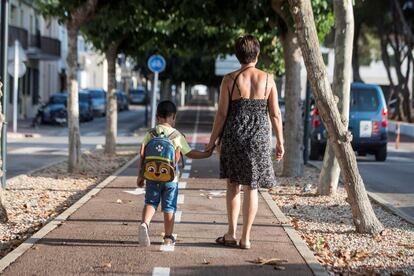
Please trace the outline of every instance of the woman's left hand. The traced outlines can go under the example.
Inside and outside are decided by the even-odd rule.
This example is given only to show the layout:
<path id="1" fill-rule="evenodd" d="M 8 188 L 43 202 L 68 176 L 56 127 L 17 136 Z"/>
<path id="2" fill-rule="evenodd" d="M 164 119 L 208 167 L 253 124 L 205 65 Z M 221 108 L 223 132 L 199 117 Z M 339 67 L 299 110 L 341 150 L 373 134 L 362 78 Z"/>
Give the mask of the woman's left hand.
<path id="1" fill-rule="evenodd" d="M 204 151 L 208 152 L 212 151 L 211 152 L 213 151 L 215 147 L 215 143 L 210 141 L 209 144 L 206 145 L 204 149 Z"/>

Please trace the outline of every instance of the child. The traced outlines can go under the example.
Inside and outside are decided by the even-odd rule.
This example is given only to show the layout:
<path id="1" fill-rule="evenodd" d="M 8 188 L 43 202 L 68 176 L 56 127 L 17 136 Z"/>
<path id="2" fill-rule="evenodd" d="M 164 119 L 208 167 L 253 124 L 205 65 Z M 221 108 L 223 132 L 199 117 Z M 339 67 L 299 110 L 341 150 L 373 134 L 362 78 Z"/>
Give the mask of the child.
<path id="1" fill-rule="evenodd" d="M 143 210 L 141 223 L 139 227 L 139 242 L 141 246 L 150 246 L 149 231 L 149 224 L 161 200 L 162 210 L 164 214 L 164 245 L 175 244 L 175 239 L 173 235 L 174 219 L 176 208 L 178 193 L 178 172 L 176 172 L 174 179 L 170 182 L 161 182 L 144 180 L 144 155 L 145 147 L 155 135 L 164 135 L 164 137 L 169 137 L 174 148 L 180 157 L 180 153 L 192 159 L 199 159 L 211 157 L 212 151 L 204 152 L 196 150 L 192 150 L 181 133 L 174 129 L 177 110 L 175 104 L 170 101 L 161 101 L 157 107 L 157 123 L 156 128 L 146 134 L 143 140 L 141 148 L 140 173 L 137 179 L 137 183 L 138 187 L 143 187 L 146 181 L 145 205 Z M 178 156 L 175 161 L 178 163 Z M 151 172 L 155 170 L 151 167 Z"/>

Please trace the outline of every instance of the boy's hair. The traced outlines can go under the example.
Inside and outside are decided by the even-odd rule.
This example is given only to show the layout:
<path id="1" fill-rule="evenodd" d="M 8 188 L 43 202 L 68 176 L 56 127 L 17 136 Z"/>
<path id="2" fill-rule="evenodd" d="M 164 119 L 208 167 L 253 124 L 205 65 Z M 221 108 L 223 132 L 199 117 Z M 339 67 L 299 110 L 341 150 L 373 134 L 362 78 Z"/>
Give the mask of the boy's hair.
<path id="1" fill-rule="evenodd" d="M 177 109 L 175 104 L 172 102 L 168 100 L 166 100 L 160 102 L 157 107 L 157 116 L 161 118 L 165 119 L 177 113 Z"/>

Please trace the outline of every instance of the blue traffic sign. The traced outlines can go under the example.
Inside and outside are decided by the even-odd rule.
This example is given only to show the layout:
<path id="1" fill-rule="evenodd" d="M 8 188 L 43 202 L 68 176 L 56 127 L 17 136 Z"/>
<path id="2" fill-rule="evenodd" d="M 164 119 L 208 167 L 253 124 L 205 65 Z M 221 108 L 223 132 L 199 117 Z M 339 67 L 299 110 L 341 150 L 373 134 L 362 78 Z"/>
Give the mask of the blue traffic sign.
<path id="1" fill-rule="evenodd" d="M 147 64 L 149 69 L 153 72 L 155 73 L 159 73 L 165 70 L 166 64 L 166 62 L 164 58 L 160 55 L 152 55 L 149 59 Z"/>

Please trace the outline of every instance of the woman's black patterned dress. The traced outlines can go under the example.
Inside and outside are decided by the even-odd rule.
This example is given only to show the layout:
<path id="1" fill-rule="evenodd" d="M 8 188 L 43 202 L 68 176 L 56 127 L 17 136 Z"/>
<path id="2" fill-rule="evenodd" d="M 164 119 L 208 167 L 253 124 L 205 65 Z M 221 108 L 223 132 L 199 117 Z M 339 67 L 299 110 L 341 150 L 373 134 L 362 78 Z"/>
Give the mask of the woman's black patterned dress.
<path id="1" fill-rule="evenodd" d="M 268 103 L 266 99 L 250 99 L 242 98 L 239 89 L 240 99 L 230 101 L 229 109 L 221 140 L 220 171 L 220 178 L 229 178 L 231 182 L 249 186 L 253 189 L 261 187 L 266 188 L 275 186 L 276 184 L 271 155 L 271 142 L 270 129 L 268 115 Z M 234 89 L 234 84 L 230 94 L 230 100 Z M 237 82 L 237 76 L 233 82 Z M 267 77 L 266 79 L 266 91 L 267 89 Z"/>

